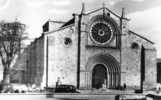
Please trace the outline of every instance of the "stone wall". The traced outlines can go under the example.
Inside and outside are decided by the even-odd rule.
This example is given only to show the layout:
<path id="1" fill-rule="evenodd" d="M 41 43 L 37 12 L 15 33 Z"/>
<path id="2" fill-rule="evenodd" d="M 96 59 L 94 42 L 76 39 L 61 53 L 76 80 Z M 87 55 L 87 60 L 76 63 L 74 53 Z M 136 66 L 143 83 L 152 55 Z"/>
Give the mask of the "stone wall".
<path id="1" fill-rule="evenodd" d="M 43 54 L 44 49 L 44 45 L 43 40 L 44 42 L 43 36 L 42 36 L 38 38 L 29 45 L 27 49 L 26 65 L 25 76 L 26 84 L 37 84 L 35 85 L 39 86 L 41 85 L 42 79 L 44 72 L 43 74 L 44 68 L 44 52 Z"/>
<path id="2" fill-rule="evenodd" d="M 94 16 L 99 14 L 103 12 L 98 12 L 83 16 L 82 23 L 81 28 L 82 26 L 81 33 L 81 64 L 80 71 L 81 69 L 80 78 L 80 83 L 82 88 L 85 88 L 86 86 L 90 87 L 91 84 L 88 83 L 91 81 L 90 74 L 90 72 L 86 71 L 86 65 L 88 62 L 88 58 L 94 55 L 101 54 L 105 54 L 103 55 L 109 54 L 113 56 L 120 64 L 121 68 L 121 85 L 125 84 L 129 87 L 135 88 L 136 89 L 140 88 L 141 74 L 141 47 L 144 46 L 145 50 L 145 74 L 144 87 L 148 87 L 148 86 L 152 87 L 155 85 L 156 81 L 156 52 L 155 47 L 154 47 L 152 42 L 145 38 L 133 32 L 129 31 L 128 22 L 125 20 L 123 20 L 122 32 L 120 36 L 121 38 L 121 50 L 117 49 L 106 48 L 97 46 L 89 45 L 89 29 L 88 25 L 90 22 L 91 24 L 90 19 Z M 133 48 L 131 47 L 133 43 L 137 43 L 138 44 L 138 48 Z M 118 20 L 114 18 L 118 24 L 119 24 Z M 120 53 L 121 51 L 121 55 Z"/>
<path id="3" fill-rule="evenodd" d="M 75 31 L 73 24 L 72 26 L 67 27 L 63 29 L 57 31 L 53 33 L 47 35 L 48 41 L 48 86 L 51 87 L 55 87 L 56 83 L 56 82 L 58 78 L 59 77 L 63 85 L 64 84 L 68 84 L 75 85 L 76 87 L 77 81 L 76 83 L 77 77 L 77 40 L 77 33 L 76 35 Z M 67 40 L 70 39 L 72 40 Z"/>
<path id="4" fill-rule="evenodd" d="M 125 82 L 127 86 L 136 88 L 140 88 L 141 76 L 141 49 L 143 45 L 145 49 L 145 78 L 144 85 L 148 85 L 149 83 L 151 86 L 151 87 L 155 85 L 156 81 L 156 51 L 152 43 L 149 41 L 145 39 L 144 39 L 135 33 L 129 31 L 124 37 L 122 40 L 122 72 L 124 72 L 124 77 L 121 78 L 123 79 L 122 81 L 124 84 Z M 134 43 L 138 44 L 138 47 L 134 48 L 132 48 L 132 44 Z M 143 86 L 145 87 L 147 86 Z"/>
<path id="5" fill-rule="evenodd" d="M 161 83 L 161 59 L 159 57 L 157 60 L 157 83 Z"/>
<path id="6" fill-rule="evenodd" d="M 99 46 L 94 44 L 89 35 L 90 30 L 89 32 L 90 24 L 92 23 L 92 19 L 97 15 L 102 15 L 102 10 L 92 13 L 90 13 L 86 15 L 83 15 L 81 25 L 81 53 L 80 57 L 81 55 L 80 65 L 81 63 L 80 68 L 80 88 L 91 88 L 92 80 L 92 74 L 91 76 L 92 70 L 90 71 L 86 69 L 89 69 L 87 68 L 92 66 L 89 66 L 88 67 L 89 60 L 90 58 L 95 56 L 96 55 L 110 55 L 116 59 L 119 64 L 120 62 L 120 50 L 115 46 L 117 46 L 116 42 L 117 44 L 116 36 L 114 36 L 114 38 L 110 43 L 108 46 Z M 117 19 L 116 24 L 117 23 L 119 23 Z M 114 18 L 115 19 L 116 21 L 116 18 Z"/>

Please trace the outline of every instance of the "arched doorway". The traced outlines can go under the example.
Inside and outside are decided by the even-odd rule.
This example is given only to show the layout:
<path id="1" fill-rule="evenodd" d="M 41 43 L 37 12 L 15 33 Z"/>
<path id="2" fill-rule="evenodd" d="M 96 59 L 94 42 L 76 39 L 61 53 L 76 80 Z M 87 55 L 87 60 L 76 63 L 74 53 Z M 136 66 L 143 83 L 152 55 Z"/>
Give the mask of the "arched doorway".
<path id="1" fill-rule="evenodd" d="M 96 89 L 102 88 L 103 84 L 106 85 L 107 85 L 107 81 L 106 83 L 107 79 L 107 71 L 106 67 L 102 64 L 99 64 L 95 65 L 95 66 L 92 72 L 92 88 L 98 88 Z"/>
<path id="2" fill-rule="evenodd" d="M 109 89 L 116 89 L 120 86 L 121 80 L 121 71 L 119 62 L 112 56 L 108 54 L 104 55 L 100 54 L 102 55 L 98 55 L 92 56 L 88 59 L 87 66 L 87 71 L 91 72 L 90 73 L 90 75 L 86 78 L 88 79 L 89 77 L 89 82 L 87 79 L 87 84 L 91 84 L 88 86 L 91 88 L 102 88 L 103 81 L 105 83 L 105 87 Z M 99 84 L 98 85 L 98 86 L 95 85 Z M 98 78 L 100 79 L 97 79 Z"/>

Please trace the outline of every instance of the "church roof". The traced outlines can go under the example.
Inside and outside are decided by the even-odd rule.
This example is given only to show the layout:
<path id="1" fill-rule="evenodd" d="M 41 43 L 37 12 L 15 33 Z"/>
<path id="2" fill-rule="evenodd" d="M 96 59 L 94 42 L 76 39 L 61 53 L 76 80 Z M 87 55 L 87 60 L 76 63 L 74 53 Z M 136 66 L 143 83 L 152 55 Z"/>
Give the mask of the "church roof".
<path id="1" fill-rule="evenodd" d="M 109 9 L 105 7 L 101 7 L 101 8 L 96 9 L 83 14 L 87 15 L 90 14 L 97 12 L 101 10 L 106 10 L 110 13 L 117 17 L 117 18 L 121 18 L 125 20 L 129 20 L 128 21 L 131 19 L 125 18 L 115 13 Z M 54 22 L 60 23 L 64 23 L 60 28 L 60 29 L 70 25 L 74 24 L 75 20 L 75 17 L 72 18 L 66 22 L 60 21 L 56 21 Z M 141 35 L 134 32 L 130 30 L 129 31 L 129 32 L 147 41 L 147 42 L 151 42 L 149 43 L 154 44 L 154 42 Z"/>
<path id="2" fill-rule="evenodd" d="M 62 24 L 67 22 L 63 21 L 60 21 L 50 20 L 50 19 L 46 21 L 43 25 L 43 27 L 49 23 L 50 22 L 58 23 Z"/>
<path id="3" fill-rule="evenodd" d="M 69 25 L 74 24 L 75 18 L 74 17 L 67 22 L 62 25 L 61 28 Z"/>
<path id="4" fill-rule="evenodd" d="M 117 17 L 117 18 L 121 18 L 127 20 L 131 20 L 127 18 L 122 18 L 121 15 L 119 15 L 109 9 L 105 7 L 101 7 L 101 8 L 87 12 L 86 14 L 85 12 L 86 15 L 94 13 L 104 9 L 105 10 L 106 10 L 110 13 Z"/>
<path id="5" fill-rule="evenodd" d="M 130 20 L 126 18 L 123 18 L 119 15 L 115 13 L 109 9 L 105 7 L 102 7 L 88 12 L 87 13 L 83 13 L 83 14 L 88 15 L 96 12 L 102 10 L 106 10 L 110 13 L 117 17 L 117 18 L 121 18 L 126 20 Z M 69 25 L 74 24 L 75 18 L 74 17 L 68 21 L 61 26 L 61 28 Z"/>
<path id="6" fill-rule="evenodd" d="M 129 32 L 145 40 L 148 42 L 151 42 L 149 43 L 154 44 L 154 42 L 141 35 L 134 32 L 130 30 L 129 31 Z"/>

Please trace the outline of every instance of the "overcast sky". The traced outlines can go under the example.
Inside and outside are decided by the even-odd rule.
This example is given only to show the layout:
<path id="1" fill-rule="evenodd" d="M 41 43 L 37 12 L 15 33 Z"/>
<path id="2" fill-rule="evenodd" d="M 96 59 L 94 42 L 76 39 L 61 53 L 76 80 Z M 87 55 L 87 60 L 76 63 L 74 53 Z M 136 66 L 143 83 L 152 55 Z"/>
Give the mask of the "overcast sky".
<path id="1" fill-rule="evenodd" d="M 55 20 L 61 20 L 65 21 L 71 18 L 72 17 L 72 13 L 79 13 L 81 8 L 81 0 L 0 0 L 0 20 L 13 21 L 17 18 L 21 22 L 27 25 L 27 32 L 29 33 L 29 37 L 33 39 L 34 38 L 39 36 L 42 32 L 42 26 L 48 19 Z M 157 54 L 158 57 L 161 57 L 161 0 L 104 0 L 107 7 L 111 9 L 117 13 L 120 14 L 121 10 L 122 7 L 126 8 L 126 16 L 132 20 L 129 23 L 131 30 L 140 34 L 155 42 L 158 51 Z M 102 4 L 103 0 L 84 0 L 86 5 L 86 11 L 96 9 L 102 6 Z"/>

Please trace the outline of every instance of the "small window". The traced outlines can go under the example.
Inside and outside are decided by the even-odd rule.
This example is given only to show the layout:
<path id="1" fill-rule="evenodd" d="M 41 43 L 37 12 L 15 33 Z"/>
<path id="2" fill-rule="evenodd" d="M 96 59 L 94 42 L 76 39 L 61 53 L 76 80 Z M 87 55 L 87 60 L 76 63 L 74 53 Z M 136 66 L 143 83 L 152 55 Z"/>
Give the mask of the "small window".
<path id="1" fill-rule="evenodd" d="M 138 43 L 134 42 L 133 44 L 132 42 L 131 48 L 134 49 L 138 49 L 139 47 Z"/>
<path id="2" fill-rule="evenodd" d="M 67 37 L 65 38 L 64 39 L 64 43 L 66 46 L 70 46 L 72 43 L 72 42 L 71 38 Z"/>

